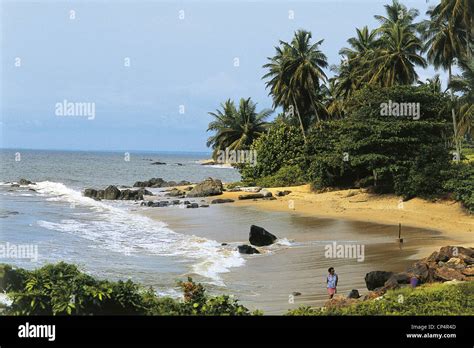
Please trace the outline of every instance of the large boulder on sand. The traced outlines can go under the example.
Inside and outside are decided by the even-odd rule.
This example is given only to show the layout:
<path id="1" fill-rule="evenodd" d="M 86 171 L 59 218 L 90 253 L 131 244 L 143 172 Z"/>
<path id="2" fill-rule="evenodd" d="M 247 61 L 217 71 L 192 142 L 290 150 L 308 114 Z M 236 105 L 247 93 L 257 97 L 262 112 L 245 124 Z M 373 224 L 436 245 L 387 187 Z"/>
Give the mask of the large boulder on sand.
<path id="1" fill-rule="evenodd" d="M 365 282 L 368 290 L 373 290 L 380 287 L 383 287 L 385 283 L 394 273 L 393 272 L 379 271 L 374 271 L 367 273 L 365 277 Z"/>
<path id="2" fill-rule="evenodd" d="M 255 225 L 251 225 L 250 230 L 249 236 L 249 240 L 252 245 L 259 246 L 264 246 L 273 244 L 277 239 L 277 237 L 264 229 L 264 228 Z"/>
<path id="3" fill-rule="evenodd" d="M 187 193 L 187 197 L 202 197 L 218 195 L 222 194 L 223 190 L 223 186 L 221 180 L 209 178 L 196 185 L 192 190 Z"/>

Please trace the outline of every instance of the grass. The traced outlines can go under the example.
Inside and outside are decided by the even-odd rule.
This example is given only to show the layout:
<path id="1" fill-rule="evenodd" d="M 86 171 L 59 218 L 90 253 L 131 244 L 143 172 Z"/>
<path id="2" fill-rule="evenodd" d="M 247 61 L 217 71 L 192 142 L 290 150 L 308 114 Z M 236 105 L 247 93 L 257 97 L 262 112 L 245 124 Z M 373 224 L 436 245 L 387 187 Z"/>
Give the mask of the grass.
<path id="1" fill-rule="evenodd" d="M 340 307 L 326 307 L 325 309 L 302 307 L 288 312 L 288 315 L 320 315 L 324 316 L 331 315 L 398 315 L 402 316 L 439 315 L 474 315 L 474 282 L 464 282 L 460 283 L 449 283 L 427 284 L 414 289 L 408 287 L 400 289 L 388 291 L 383 297 L 376 299 L 364 301 L 358 301 L 355 303 Z"/>

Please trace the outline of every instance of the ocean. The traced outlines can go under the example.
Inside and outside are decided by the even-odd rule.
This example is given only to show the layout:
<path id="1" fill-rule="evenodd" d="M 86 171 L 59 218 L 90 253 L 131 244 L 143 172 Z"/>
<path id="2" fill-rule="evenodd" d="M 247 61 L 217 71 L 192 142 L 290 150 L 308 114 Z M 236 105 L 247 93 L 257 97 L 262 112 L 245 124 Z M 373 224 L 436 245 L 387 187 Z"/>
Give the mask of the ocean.
<path id="1" fill-rule="evenodd" d="M 104 188 L 109 185 L 132 186 L 135 181 L 144 181 L 156 176 L 166 180 L 198 182 L 208 177 L 218 178 L 225 182 L 237 181 L 241 177 L 235 169 L 200 165 L 197 161 L 209 158 L 209 153 L 94 152 L 70 151 L 0 150 L 0 243 L 11 246 L 33 245 L 38 251 L 36 258 L 0 258 L 0 262 L 7 263 L 30 269 L 49 263 L 64 261 L 77 264 L 89 274 L 108 279 L 131 279 L 153 286 L 159 293 L 173 295 L 176 287 L 176 281 L 189 274 L 197 276 L 202 281 L 217 285 L 222 284 L 219 274 L 244 264 L 243 258 L 235 251 L 224 250 L 216 240 L 176 233 L 164 223 L 135 213 L 139 203 L 132 201 L 96 201 L 82 196 L 82 191 L 87 187 Z M 37 183 L 29 186 L 12 187 L 21 177 Z M 159 161 L 167 164 L 152 165 Z"/>

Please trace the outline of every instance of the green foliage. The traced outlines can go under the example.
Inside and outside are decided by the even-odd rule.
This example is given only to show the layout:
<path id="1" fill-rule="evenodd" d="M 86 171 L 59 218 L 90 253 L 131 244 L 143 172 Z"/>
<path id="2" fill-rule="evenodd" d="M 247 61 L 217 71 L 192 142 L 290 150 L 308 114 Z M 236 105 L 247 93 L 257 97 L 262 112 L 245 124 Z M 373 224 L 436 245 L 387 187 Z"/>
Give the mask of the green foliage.
<path id="1" fill-rule="evenodd" d="M 303 149 L 304 141 L 301 132 L 297 127 L 289 125 L 281 121 L 279 121 L 271 125 L 267 133 L 260 137 L 252 144 L 251 149 L 257 151 L 256 164 L 252 166 L 248 164 L 241 168 L 242 180 L 247 183 L 255 183 L 257 179 L 273 175 L 277 173 L 282 167 L 293 167 L 303 163 Z"/>
<path id="2" fill-rule="evenodd" d="M 11 306 L 3 309 L 5 314 L 16 315 L 250 315 L 249 310 L 227 295 L 215 296 L 208 296 L 202 284 L 195 284 L 190 277 L 187 282 L 179 283 L 184 292 L 184 301 L 178 301 L 168 297 L 157 297 L 152 288 L 146 289 L 129 280 L 114 282 L 96 279 L 79 271 L 76 266 L 60 262 L 55 265 L 48 265 L 33 271 L 28 271 L 21 269 L 13 269 L 7 265 L 1 265 L 0 270 L 0 282 L 13 302 Z"/>
<path id="3" fill-rule="evenodd" d="M 262 134 L 267 127 L 267 122 L 264 120 L 269 117 L 273 111 L 269 109 L 265 109 L 259 112 L 256 111 L 257 105 L 249 98 L 247 99 L 241 98 L 237 108 L 232 100 L 228 99 L 226 102 L 221 104 L 221 110 L 218 109 L 214 112 L 208 113 L 215 119 L 209 123 L 207 131 L 215 132 L 212 136 L 208 138 L 207 146 L 214 148 L 213 158 L 216 158 L 218 151 L 233 150 L 239 150 L 248 149 L 252 142 Z"/>
<path id="4" fill-rule="evenodd" d="M 449 172 L 447 176 L 449 179 L 445 182 L 444 187 L 445 190 L 453 194 L 455 199 L 461 202 L 465 208 L 469 210 L 469 212 L 474 213 L 474 162 L 468 162 L 466 163 L 453 164 L 452 168 Z"/>
<path id="5" fill-rule="evenodd" d="M 288 315 L 408 315 L 474 315 L 474 282 L 467 282 L 456 284 L 427 284 L 415 289 L 407 287 L 401 289 L 388 291 L 383 297 L 376 300 L 361 301 L 351 305 L 341 307 L 337 306 L 331 307 L 326 307 L 325 310 L 319 309 L 312 309 L 308 307 L 302 307 L 288 312 Z"/>
<path id="6" fill-rule="evenodd" d="M 449 130 L 449 126 L 442 113 L 444 109 L 443 96 L 424 87 L 398 86 L 389 88 L 368 88 L 356 93 L 347 106 L 349 117 L 339 120 L 316 125 L 310 132 L 305 152 L 307 174 L 314 187 L 318 189 L 326 187 L 361 187 L 372 186 L 376 192 L 392 192 L 407 198 L 418 196 L 432 196 L 442 192 L 443 177 L 441 173 L 448 168 L 451 156 L 445 145 L 444 136 Z M 420 102 L 420 120 L 398 117 L 380 116 L 381 104 L 390 100 L 400 102 Z"/>
<path id="7" fill-rule="evenodd" d="M 281 168 L 273 175 L 267 176 L 256 180 L 256 185 L 263 187 L 283 187 L 304 184 L 306 181 L 304 173 L 301 168 L 297 164 L 292 166 L 285 166 Z"/>

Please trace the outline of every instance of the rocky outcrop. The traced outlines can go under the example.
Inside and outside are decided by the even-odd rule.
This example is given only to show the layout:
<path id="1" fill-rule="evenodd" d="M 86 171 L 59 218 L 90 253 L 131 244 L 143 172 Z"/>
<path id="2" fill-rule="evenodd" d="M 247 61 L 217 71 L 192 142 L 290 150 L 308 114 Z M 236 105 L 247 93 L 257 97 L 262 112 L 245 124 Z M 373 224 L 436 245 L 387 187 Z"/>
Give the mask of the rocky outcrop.
<path id="1" fill-rule="evenodd" d="M 259 246 L 264 246 L 273 244 L 277 239 L 277 237 L 264 229 L 264 228 L 255 225 L 251 225 L 250 230 L 249 237 L 249 241 L 252 245 Z"/>
<path id="2" fill-rule="evenodd" d="M 239 246 L 238 247 L 238 251 L 243 254 L 259 254 L 260 252 L 255 248 L 251 246 L 247 245 L 241 245 Z"/>
<path id="3" fill-rule="evenodd" d="M 153 195 L 151 192 L 144 189 L 134 190 L 127 189 L 123 190 L 119 190 L 116 186 L 110 185 L 104 190 L 98 190 L 90 188 L 85 189 L 83 193 L 84 196 L 98 200 L 104 199 L 109 200 L 143 200 L 145 195 Z"/>
<path id="4" fill-rule="evenodd" d="M 152 178 L 146 181 L 138 181 L 134 183 L 133 187 L 139 187 L 143 188 L 147 187 L 152 188 L 160 188 L 164 187 L 181 186 L 189 185 L 190 183 L 189 181 L 185 181 L 185 180 L 179 182 L 171 181 L 168 182 L 161 178 Z"/>
<path id="5" fill-rule="evenodd" d="M 385 283 L 394 274 L 393 272 L 379 271 L 374 271 L 367 273 L 365 277 L 365 282 L 368 290 L 373 290 L 377 288 L 383 287 Z"/>
<path id="6" fill-rule="evenodd" d="M 223 186 L 221 180 L 209 178 L 196 185 L 192 190 L 187 193 L 187 197 L 204 197 L 218 195 L 222 194 L 223 190 Z"/>

